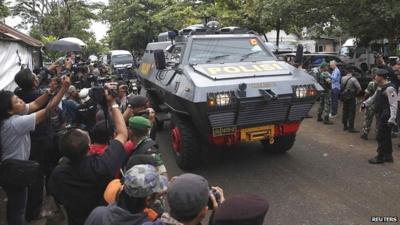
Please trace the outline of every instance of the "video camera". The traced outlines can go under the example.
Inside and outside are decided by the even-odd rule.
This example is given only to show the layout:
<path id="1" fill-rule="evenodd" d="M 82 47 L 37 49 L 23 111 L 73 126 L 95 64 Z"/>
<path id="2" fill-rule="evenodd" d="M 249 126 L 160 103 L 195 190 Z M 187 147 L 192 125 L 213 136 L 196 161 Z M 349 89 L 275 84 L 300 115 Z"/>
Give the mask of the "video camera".
<path id="1" fill-rule="evenodd" d="M 95 86 L 90 89 L 89 94 L 90 98 L 94 100 L 94 102 L 95 102 L 103 107 L 107 107 L 107 104 L 105 96 L 105 90 L 108 90 L 110 93 L 114 98 L 118 96 L 118 94 L 116 88 L 117 87 L 116 83 L 111 82 L 109 83 L 105 83 L 105 85 L 103 86 L 98 86 L 100 85 Z"/>

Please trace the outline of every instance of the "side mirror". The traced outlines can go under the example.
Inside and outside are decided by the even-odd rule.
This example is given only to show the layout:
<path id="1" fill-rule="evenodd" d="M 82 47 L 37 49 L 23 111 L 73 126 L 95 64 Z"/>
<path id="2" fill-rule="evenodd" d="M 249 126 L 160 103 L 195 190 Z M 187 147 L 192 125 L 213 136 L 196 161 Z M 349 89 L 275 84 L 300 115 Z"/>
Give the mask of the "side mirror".
<path id="1" fill-rule="evenodd" d="M 177 35 L 176 32 L 172 31 L 169 31 L 168 33 L 168 37 L 170 40 L 174 40 L 175 39 Z"/>
<path id="2" fill-rule="evenodd" d="M 303 61 L 303 45 L 299 44 L 297 47 L 297 49 L 295 58 L 294 62 L 298 65 L 302 65 Z"/>
<path id="3" fill-rule="evenodd" d="M 166 69 L 166 60 L 164 52 L 162 49 L 158 49 L 154 51 L 154 55 L 155 65 L 157 69 L 158 70 L 162 70 Z"/>

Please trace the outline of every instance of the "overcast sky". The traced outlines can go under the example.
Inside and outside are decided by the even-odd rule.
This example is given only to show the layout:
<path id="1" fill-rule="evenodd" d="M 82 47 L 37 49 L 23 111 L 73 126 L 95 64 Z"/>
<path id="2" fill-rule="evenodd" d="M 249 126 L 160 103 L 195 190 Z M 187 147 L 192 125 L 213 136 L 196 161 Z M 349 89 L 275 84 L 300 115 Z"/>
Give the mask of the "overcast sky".
<path id="1" fill-rule="evenodd" d="M 98 41 L 99 41 L 105 36 L 108 29 L 108 28 L 107 24 L 97 22 L 93 22 L 91 27 L 90 30 L 95 33 L 96 39 Z M 5 19 L 5 23 L 10 26 L 14 27 L 21 22 L 21 18 L 17 17 L 8 17 Z M 108 4 L 108 0 L 87 0 L 85 1 L 96 2 L 102 2 L 106 4 Z M 16 1 L 14 0 L 9 0 L 10 6 L 14 5 Z M 25 33 L 28 33 L 28 31 L 26 30 L 19 30 Z"/>

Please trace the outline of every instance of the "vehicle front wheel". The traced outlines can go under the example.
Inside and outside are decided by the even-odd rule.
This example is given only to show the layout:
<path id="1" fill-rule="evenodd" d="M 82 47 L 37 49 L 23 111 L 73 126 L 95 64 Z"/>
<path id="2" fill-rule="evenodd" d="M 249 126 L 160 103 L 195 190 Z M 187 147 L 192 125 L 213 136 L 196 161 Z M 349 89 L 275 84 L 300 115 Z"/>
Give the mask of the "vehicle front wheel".
<path id="1" fill-rule="evenodd" d="M 176 161 L 178 165 L 181 169 L 188 170 L 193 169 L 199 165 L 201 158 L 201 147 L 197 132 L 192 123 L 185 117 L 174 114 L 172 116 L 171 131 L 172 147 L 174 151 L 176 157 Z"/>
<path id="2" fill-rule="evenodd" d="M 275 138 L 274 143 L 270 144 L 268 139 L 266 140 L 262 140 L 261 142 L 263 146 L 264 150 L 264 151 L 278 154 L 282 154 L 285 153 L 291 149 L 295 142 L 295 139 L 296 135 L 294 134 L 290 134 L 292 135 L 282 136 Z"/>

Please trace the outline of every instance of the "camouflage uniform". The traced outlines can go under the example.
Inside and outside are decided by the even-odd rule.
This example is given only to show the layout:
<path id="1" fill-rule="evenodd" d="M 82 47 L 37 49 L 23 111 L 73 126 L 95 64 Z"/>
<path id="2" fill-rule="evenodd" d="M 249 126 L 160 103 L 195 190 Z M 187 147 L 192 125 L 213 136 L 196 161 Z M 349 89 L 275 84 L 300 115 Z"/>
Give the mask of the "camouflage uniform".
<path id="1" fill-rule="evenodd" d="M 322 118 L 326 121 L 328 120 L 331 106 L 331 80 L 329 72 L 320 72 L 319 75 L 319 81 L 322 86 L 324 89 L 320 96 L 320 103 L 318 111 L 318 118 Z"/>
<path id="2" fill-rule="evenodd" d="M 373 119 L 376 113 L 375 112 L 374 104 L 372 104 L 368 107 L 367 107 L 365 112 L 363 125 L 362 134 L 367 135 L 369 134 Z M 368 96 L 372 96 L 375 92 L 377 88 L 377 85 L 375 81 L 371 81 L 368 85 L 365 91 L 365 92 Z"/>

